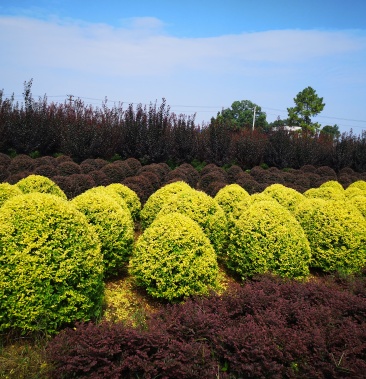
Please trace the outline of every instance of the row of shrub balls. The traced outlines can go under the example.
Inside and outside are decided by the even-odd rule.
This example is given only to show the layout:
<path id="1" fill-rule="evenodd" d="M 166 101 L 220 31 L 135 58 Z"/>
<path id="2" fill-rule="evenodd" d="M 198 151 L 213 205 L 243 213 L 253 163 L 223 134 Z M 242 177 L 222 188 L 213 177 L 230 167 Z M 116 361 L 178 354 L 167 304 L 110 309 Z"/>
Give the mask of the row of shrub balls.
<path id="1" fill-rule="evenodd" d="M 0 183 L 0 331 L 15 329 L 26 331 L 45 330 L 51 334 L 64 325 L 79 320 L 90 320 L 101 316 L 105 280 L 127 269 L 138 286 L 142 287 L 153 297 L 174 302 L 195 295 L 207 294 L 219 287 L 219 262 L 223 264 L 234 274 L 243 279 L 264 273 L 272 273 L 286 278 L 305 279 L 311 267 L 327 272 L 339 271 L 348 274 L 360 272 L 366 265 L 366 182 L 361 180 L 353 183 L 345 190 L 339 182 L 330 181 L 302 193 L 281 184 L 270 185 L 264 191 L 251 195 L 238 184 L 227 184 L 213 197 L 192 187 L 182 180 L 167 184 L 153 193 L 143 206 L 137 194 L 127 186 L 120 183 L 94 187 L 69 200 L 59 186 L 49 178 L 38 175 L 30 175 L 14 184 Z M 135 242 L 135 225 L 140 225 L 142 232 Z"/>
<path id="2" fill-rule="evenodd" d="M 143 205 L 151 194 L 164 185 L 176 181 L 184 181 L 194 188 L 203 191 L 211 196 L 215 196 L 218 191 L 226 185 L 236 183 L 242 187 L 250 194 L 261 192 L 269 185 L 278 183 L 294 189 L 301 193 L 311 188 L 318 187 L 325 182 L 332 180 L 338 181 L 345 188 L 353 182 L 360 180 L 366 180 L 366 173 L 359 173 L 349 168 L 344 168 L 337 172 L 329 166 L 316 167 L 312 165 L 306 165 L 298 169 L 288 169 L 280 170 L 276 167 L 266 168 L 257 165 L 250 170 L 244 170 L 236 164 L 225 169 L 214 164 L 207 164 L 199 171 L 188 163 L 184 163 L 172 169 L 165 163 L 151 163 L 143 166 L 139 160 L 132 158 L 110 162 L 101 158 L 91 159 L 86 159 L 79 164 L 73 161 L 71 157 L 63 155 L 57 157 L 47 156 L 32 159 L 29 155 L 20 154 L 11 159 L 7 154 L 0 153 L 0 182 L 16 183 L 21 179 L 32 174 L 46 176 L 59 185 L 66 195 L 70 199 L 93 187 L 101 185 L 105 186 L 114 183 L 123 183 L 137 193 Z"/>

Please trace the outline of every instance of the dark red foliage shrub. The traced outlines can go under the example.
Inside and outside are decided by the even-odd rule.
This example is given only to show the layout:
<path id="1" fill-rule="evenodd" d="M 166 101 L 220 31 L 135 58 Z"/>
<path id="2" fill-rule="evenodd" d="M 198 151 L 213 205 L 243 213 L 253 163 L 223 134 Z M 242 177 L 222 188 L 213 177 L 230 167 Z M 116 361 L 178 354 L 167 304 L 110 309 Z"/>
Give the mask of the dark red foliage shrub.
<path id="1" fill-rule="evenodd" d="M 255 166 L 250 170 L 250 174 L 256 181 L 261 182 L 263 181 L 263 178 L 265 174 L 265 169 L 259 166 Z"/>
<path id="2" fill-rule="evenodd" d="M 233 165 L 227 169 L 228 179 L 229 183 L 231 184 L 236 182 L 236 178 L 241 174 L 244 172 L 240 166 L 236 165 Z"/>
<path id="3" fill-rule="evenodd" d="M 58 175 L 65 176 L 67 176 L 75 174 L 81 174 L 82 172 L 80 166 L 76 163 L 72 161 L 65 161 L 61 163 L 60 163 L 57 165 L 57 169 Z"/>
<path id="4" fill-rule="evenodd" d="M 210 164 L 205 165 L 200 172 L 201 177 L 202 176 L 210 172 L 220 168 L 220 167 L 213 163 L 208 163 Z"/>
<path id="5" fill-rule="evenodd" d="M 137 175 L 143 174 L 145 172 L 151 172 L 155 174 L 159 179 L 160 182 L 168 172 L 165 167 L 161 165 L 156 163 L 153 163 L 148 165 L 143 166 L 138 170 Z"/>
<path id="6" fill-rule="evenodd" d="M 93 165 L 87 163 L 83 163 L 83 161 L 80 165 L 80 168 L 83 174 L 87 174 L 91 172 L 96 170 L 96 167 Z"/>
<path id="7" fill-rule="evenodd" d="M 282 172 L 281 175 L 283 180 L 283 184 L 286 185 L 290 183 L 295 183 L 296 179 L 298 178 L 298 174 L 287 172 Z"/>
<path id="8" fill-rule="evenodd" d="M 32 174 L 33 174 L 33 172 L 27 171 L 24 171 L 16 173 L 13 174 L 9 173 L 9 175 L 6 179 L 6 183 L 7 182 L 10 184 L 15 184 L 20 180 L 27 177 Z"/>
<path id="9" fill-rule="evenodd" d="M 137 175 L 139 176 L 134 176 L 126 178 L 122 183 L 131 189 L 136 192 L 136 193 L 139 197 L 142 204 L 144 204 L 150 195 L 154 192 L 154 188 L 151 184 L 149 180 L 145 177 L 141 175 Z"/>
<path id="10" fill-rule="evenodd" d="M 138 159 L 134 158 L 129 158 L 124 161 L 126 163 L 127 163 L 132 170 L 134 175 L 136 175 L 138 171 L 142 166 L 141 162 Z"/>
<path id="11" fill-rule="evenodd" d="M 102 172 L 108 177 L 109 184 L 116 183 L 120 183 L 126 178 L 128 173 L 127 169 L 125 169 L 113 163 L 111 163 L 104 166 L 99 170 Z"/>
<path id="12" fill-rule="evenodd" d="M 8 178 L 10 174 L 8 170 L 7 171 L 7 166 L 5 165 L 0 165 L 0 182 L 4 182 Z"/>
<path id="13" fill-rule="evenodd" d="M 68 198 L 73 198 L 84 192 L 89 189 L 95 187 L 95 183 L 93 179 L 90 175 L 86 174 L 73 174 L 68 177 L 69 179 L 69 192 L 67 195 Z"/>
<path id="14" fill-rule="evenodd" d="M 161 181 L 159 177 L 156 173 L 152 171 L 146 170 L 137 175 L 142 177 L 151 184 L 152 187 L 154 191 L 155 191 L 160 188 L 161 184 Z"/>
<path id="15" fill-rule="evenodd" d="M 303 175 L 309 180 L 310 184 L 309 183 L 309 188 L 313 188 L 317 187 L 317 183 L 320 178 L 321 178 L 320 175 L 313 173 L 309 172 L 305 172 Z"/>
<path id="16" fill-rule="evenodd" d="M 351 176 L 355 174 L 354 170 L 352 168 L 348 167 L 346 167 L 342 168 L 339 172 L 339 175 L 347 175 Z"/>
<path id="17" fill-rule="evenodd" d="M 54 166 L 56 165 L 55 158 L 51 156 L 44 156 L 34 159 L 34 160 L 36 167 L 38 167 L 44 165 Z"/>
<path id="18" fill-rule="evenodd" d="M 111 183 L 109 183 L 109 179 L 107 175 L 101 171 L 99 170 L 95 170 L 88 173 L 93 179 L 95 183 L 96 186 L 106 186 Z"/>
<path id="19" fill-rule="evenodd" d="M 151 378 L 160 376 L 166 378 L 195 378 L 208 379 L 218 377 L 225 379 L 234 378 L 307 378 L 362 379 L 366 370 L 366 277 L 350 278 L 338 277 L 312 280 L 305 283 L 284 280 L 264 275 L 242 285 L 234 284 L 225 294 L 191 298 L 184 303 L 163 306 L 147 320 L 147 330 L 140 330 L 117 324 L 77 324 L 74 329 L 70 328 L 64 330 L 49 343 L 47 350 L 48 356 L 54 368 L 53 378 Z"/>
<path id="20" fill-rule="evenodd" d="M 188 176 L 184 170 L 182 170 L 178 167 L 166 174 L 164 180 L 164 184 L 166 184 L 178 181 L 183 181 L 187 183 L 192 186 L 189 179 L 188 180 Z"/>
<path id="21" fill-rule="evenodd" d="M 49 178 L 52 179 L 52 177 L 58 175 L 58 171 L 56 167 L 53 165 L 46 164 L 38 166 L 34 169 L 34 174 L 44 176 Z"/>
<path id="22" fill-rule="evenodd" d="M 29 156 L 22 154 L 19 155 L 11 159 L 11 161 L 8 165 L 8 171 L 12 174 L 16 174 L 24 171 L 31 172 L 33 171 L 35 167 L 35 163 L 33 159 Z"/>
<path id="23" fill-rule="evenodd" d="M 209 185 L 214 182 L 219 182 L 228 183 L 227 176 L 227 174 L 222 172 L 221 170 L 213 170 L 201 176 L 198 182 L 197 187 L 199 189 L 206 191 Z"/>
<path id="24" fill-rule="evenodd" d="M 11 162 L 11 158 L 7 155 L 3 153 L 0 152 L 0 166 L 3 166 L 7 167 L 10 163 Z"/>
<path id="25" fill-rule="evenodd" d="M 131 168 L 125 161 L 117 160 L 112 163 L 114 166 L 119 167 L 123 170 L 125 177 L 134 176 L 134 172 Z"/>
<path id="26" fill-rule="evenodd" d="M 303 165 L 300 169 L 302 172 L 306 172 L 315 173 L 316 169 L 316 167 L 312 165 L 308 164 L 307 165 Z"/>
<path id="27" fill-rule="evenodd" d="M 62 190 L 64 192 L 68 199 L 71 199 L 72 197 L 73 191 L 69 177 L 67 176 L 55 175 L 52 179 Z"/>
<path id="28" fill-rule="evenodd" d="M 55 158 L 55 163 L 57 166 L 62 163 L 67 162 L 73 162 L 72 158 L 70 156 L 66 155 L 60 155 Z"/>
<path id="29" fill-rule="evenodd" d="M 342 174 L 338 176 L 338 181 L 343 187 L 345 189 L 353 182 L 352 177 L 346 174 Z"/>
<path id="30" fill-rule="evenodd" d="M 206 189 L 205 192 L 212 197 L 215 197 L 218 191 L 228 185 L 228 183 L 226 182 L 218 181 L 214 181 L 209 184 Z"/>
<path id="31" fill-rule="evenodd" d="M 317 174 L 321 177 L 324 177 L 333 178 L 328 180 L 337 180 L 337 175 L 336 173 L 331 167 L 327 166 L 320 166 L 322 167 L 318 167 L 315 171 L 315 174 Z"/>
<path id="32" fill-rule="evenodd" d="M 190 164 L 186 163 L 183 163 L 176 168 L 180 170 L 186 175 L 186 176 L 189 185 L 194 188 L 197 186 L 198 181 L 200 177 L 200 175 L 196 169 Z M 167 176 L 169 174 L 168 172 Z"/>
<path id="33" fill-rule="evenodd" d="M 239 175 L 236 181 L 236 183 L 242 187 L 250 194 L 258 193 L 262 192 L 265 188 L 265 184 L 259 183 L 247 173 L 245 171 L 243 174 Z"/>

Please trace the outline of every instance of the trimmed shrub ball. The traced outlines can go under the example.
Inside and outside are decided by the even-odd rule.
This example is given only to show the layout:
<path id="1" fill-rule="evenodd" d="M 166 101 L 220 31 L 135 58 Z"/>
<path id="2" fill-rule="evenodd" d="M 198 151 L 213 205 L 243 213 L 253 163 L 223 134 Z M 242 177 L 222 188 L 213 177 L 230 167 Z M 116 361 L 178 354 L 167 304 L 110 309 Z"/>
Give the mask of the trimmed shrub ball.
<path id="1" fill-rule="evenodd" d="M 106 190 L 100 190 L 93 188 L 74 198 L 71 203 L 78 210 L 84 214 L 91 225 L 93 225 L 101 242 L 101 251 L 104 257 L 105 269 L 105 276 L 108 277 L 119 274 L 132 252 L 134 237 L 133 221 L 130 212 L 127 207 L 121 207 L 112 197 L 108 195 Z"/>
<path id="2" fill-rule="evenodd" d="M 220 255 L 226 243 L 227 235 L 227 219 L 225 213 L 216 200 L 203 192 L 194 189 L 186 191 L 182 191 L 173 196 L 171 196 L 165 201 L 163 206 L 157 216 L 158 217 L 174 212 L 178 212 L 188 216 L 199 224 L 204 232 L 211 242 L 217 254 Z"/>
<path id="3" fill-rule="evenodd" d="M 304 192 L 304 197 L 309 198 L 318 198 L 328 200 L 335 200 L 344 201 L 346 197 L 346 196 L 344 191 L 342 187 L 342 191 L 335 187 L 329 186 L 325 186 L 321 185 L 320 187 L 316 188 L 311 188 Z"/>
<path id="4" fill-rule="evenodd" d="M 60 197 L 66 200 L 67 198 L 65 194 L 57 184 L 50 179 L 46 177 L 39 175 L 30 175 L 16 183 L 16 186 L 24 193 L 30 193 L 34 192 L 47 193 L 55 195 Z"/>
<path id="5" fill-rule="evenodd" d="M 355 196 L 351 197 L 352 198 L 348 201 L 351 201 L 354 206 L 359 210 L 362 215 L 366 218 L 366 193 L 362 194 L 364 195 Z"/>
<path id="6" fill-rule="evenodd" d="M 32 172 L 36 166 L 34 161 L 31 157 L 24 154 L 20 154 L 13 158 L 11 160 L 8 166 L 8 171 L 12 174 L 17 174 L 23 172 Z"/>
<path id="7" fill-rule="evenodd" d="M 358 210 L 354 207 L 350 201 L 329 200 L 309 198 L 299 203 L 295 209 L 294 214 L 302 226 L 308 238 L 312 251 L 312 267 L 318 268 L 325 272 L 331 272 L 338 271 L 346 274 L 360 272 L 366 265 L 366 220 Z"/>
<path id="8" fill-rule="evenodd" d="M 285 208 L 275 201 L 255 201 L 231 225 L 226 260 L 226 264 L 228 268 L 244 278 L 252 277 L 257 274 L 272 273 L 284 277 L 302 279 L 308 276 L 311 257 L 311 250 L 304 231 L 293 215 Z"/>
<path id="9" fill-rule="evenodd" d="M 226 215 L 232 213 L 238 203 L 248 197 L 250 197 L 249 193 L 238 184 L 231 184 L 226 186 L 219 190 L 215 197 L 215 199 L 222 208 L 225 211 Z"/>
<path id="10" fill-rule="evenodd" d="M 58 175 L 58 173 L 57 168 L 53 165 L 39 165 L 41 166 L 37 166 L 34 171 L 34 174 L 44 176 L 50 178 L 51 178 L 54 176 Z"/>
<path id="11" fill-rule="evenodd" d="M 170 196 L 174 195 L 182 191 L 193 190 L 187 183 L 182 181 L 170 183 L 162 187 L 153 193 L 147 200 L 141 211 L 140 215 L 142 228 L 145 229 L 151 224 L 163 206 Z"/>
<path id="12" fill-rule="evenodd" d="M 57 196 L 43 193 L 32 193 L 10 198 L 0 209 L 0 331 L 19 330 L 25 333 L 29 331 L 42 331 L 53 333 L 66 324 L 77 321 L 94 319 L 101 316 L 104 287 L 103 280 L 104 267 L 99 240 L 94 229 L 88 222 L 85 216 L 66 201 Z"/>
<path id="13" fill-rule="evenodd" d="M 83 172 L 82 171 L 79 165 L 76 163 L 72 161 L 67 160 L 63 162 L 58 164 L 57 169 L 58 175 L 63 176 L 69 176 L 75 174 L 80 174 Z"/>
<path id="14" fill-rule="evenodd" d="M 283 206 L 289 210 L 292 211 L 298 202 L 302 201 L 305 198 L 302 194 L 294 189 L 285 186 L 281 184 L 272 184 L 265 189 L 262 193 L 270 196 L 277 201 Z"/>
<path id="15" fill-rule="evenodd" d="M 115 183 L 107 186 L 106 188 L 108 191 L 110 190 L 116 193 L 124 200 L 127 205 L 127 206 L 131 213 L 131 215 L 134 221 L 138 220 L 139 218 L 140 213 L 141 209 L 141 203 L 139 198 L 137 194 L 132 190 L 128 187 L 120 183 Z"/>
<path id="16" fill-rule="evenodd" d="M 216 255 L 210 242 L 197 223 L 188 217 L 179 213 L 170 213 L 155 220 L 138 239 L 130 263 L 130 273 L 135 279 L 137 285 L 145 288 L 148 294 L 154 297 L 171 301 L 182 299 L 191 295 L 207 294 L 210 290 L 216 286 L 218 271 Z"/>
<path id="17" fill-rule="evenodd" d="M 9 199 L 15 196 L 22 195 L 23 193 L 20 189 L 20 188 L 15 185 L 14 185 L 7 183 L 0 183 L 0 207 Z"/>
<path id="18" fill-rule="evenodd" d="M 366 181 L 362 180 L 357 180 L 359 181 L 354 182 L 351 184 L 350 184 L 348 188 L 350 189 L 353 188 L 357 188 L 361 189 L 361 190 L 366 192 Z"/>

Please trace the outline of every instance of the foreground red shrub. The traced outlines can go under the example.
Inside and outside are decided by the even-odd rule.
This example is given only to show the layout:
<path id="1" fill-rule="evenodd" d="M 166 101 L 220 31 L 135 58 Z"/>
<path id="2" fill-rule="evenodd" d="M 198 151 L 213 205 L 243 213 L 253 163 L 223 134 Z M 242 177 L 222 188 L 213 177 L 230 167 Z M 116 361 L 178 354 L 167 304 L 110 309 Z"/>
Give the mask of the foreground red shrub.
<path id="1" fill-rule="evenodd" d="M 322 283 L 318 279 L 305 283 L 286 281 L 269 277 L 261 277 L 258 281 L 248 282 L 242 286 L 236 285 L 223 296 L 213 295 L 206 298 L 198 297 L 188 300 L 184 303 L 164 306 L 148 320 L 147 331 L 134 329 L 118 324 L 79 324 L 63 331 L 51 341 L 47 349 L 49 359 L 54 366 L 53 378 L 151 378 L 155 377 L 174 378 L 193 378 L 208 379 L 218 377 L 225 379 L 234 378 L 363 378 L 366 371 L 366 277 L 351 280 L 343 278 L 329 279 Z"/>

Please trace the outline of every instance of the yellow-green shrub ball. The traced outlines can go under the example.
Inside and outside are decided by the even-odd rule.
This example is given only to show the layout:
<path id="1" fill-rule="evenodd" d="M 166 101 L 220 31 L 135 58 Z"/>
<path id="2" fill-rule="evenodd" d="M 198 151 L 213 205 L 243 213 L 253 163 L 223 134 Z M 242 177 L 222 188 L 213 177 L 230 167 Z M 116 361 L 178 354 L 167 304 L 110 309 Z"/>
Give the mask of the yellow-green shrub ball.
<path id="1" fill-rule="evenodd" d="M 55 195 L 40 193 L 31 193 L 14 197 L 5 202 L 0 210 L 0 331 L 17 330 L 22 332 L 39 331 L 54 332 L 64 325 L 80 320 L 88 320 L 101 316 L 104 286 L 103 281 L 104 267 L 99 240 L 94 229 L 88 222 L 85 216 L 66 201 Z"/>
<path id="2" fill-rule="evenodd" d="M 30 175 L 22 179 L 16 183 L 16 186 L 21 189 L 22 193 L 30 193 L 34 192 L 47 193 L 55 195 L 60 197 L 66 200 L 67 198 L 65 194 L 59 186 L 49 178 L 39 175 Z"/>
<path id="3" fill-rule="evenodd" d="M 312 251 L 312 266 L 327 272 L 339 271 L 347 274 L 361 271 L 366 265 L 366 220 L 358 210 L 354 207 L 350 201 L 328 200 L 316 198 L 309 198 L 298 204 L 294 211 L 294 215 L 302 226 L 308 238 Z"/>
<path id="4" fill-rule="evenodd" d="M 228 216 L 234 210 L 236 206 L 240 201 L 244 200 L 250 196 L 248 192 L 238 184 L 231 184 L 227 185 L 218 191 L 214 198 L 222 208 Z"/>
<path id="5" fill-rule="evenodd" d="M 150 296 L 171 301 L 179 300 L 191 295 L 206 294 L 216 286 L 218 271 L 216 255 L 210 242 L 197 223 L 190 218 L 180 213 L 170 213 L 156 219 L 143 233 L 137 241 L 130 263 L 130 273 L 135 278 L 137 285 L 144 287 Z"/>
<path id="6" fill-rule="evenodd" d="M 310 247 L 303 229 L 291 213 L 277 202 L 273 201 L 257 201 L 252 203 L 233 223 L 230 228 L 226 260 L 226 266 L 244 279 L 255 275 L 269 272 L 284 277 L 303 279 L 309 274 L 309 266 L 311 258 Z"/>
<path id="7" fill-rule="evenodd" d="M 23 193 L 16 185 L 12 185 L 8 183 L 0 183 L 0 208 L 5 202 L 5 201 L 15 196 L 22 195 Z"/>

